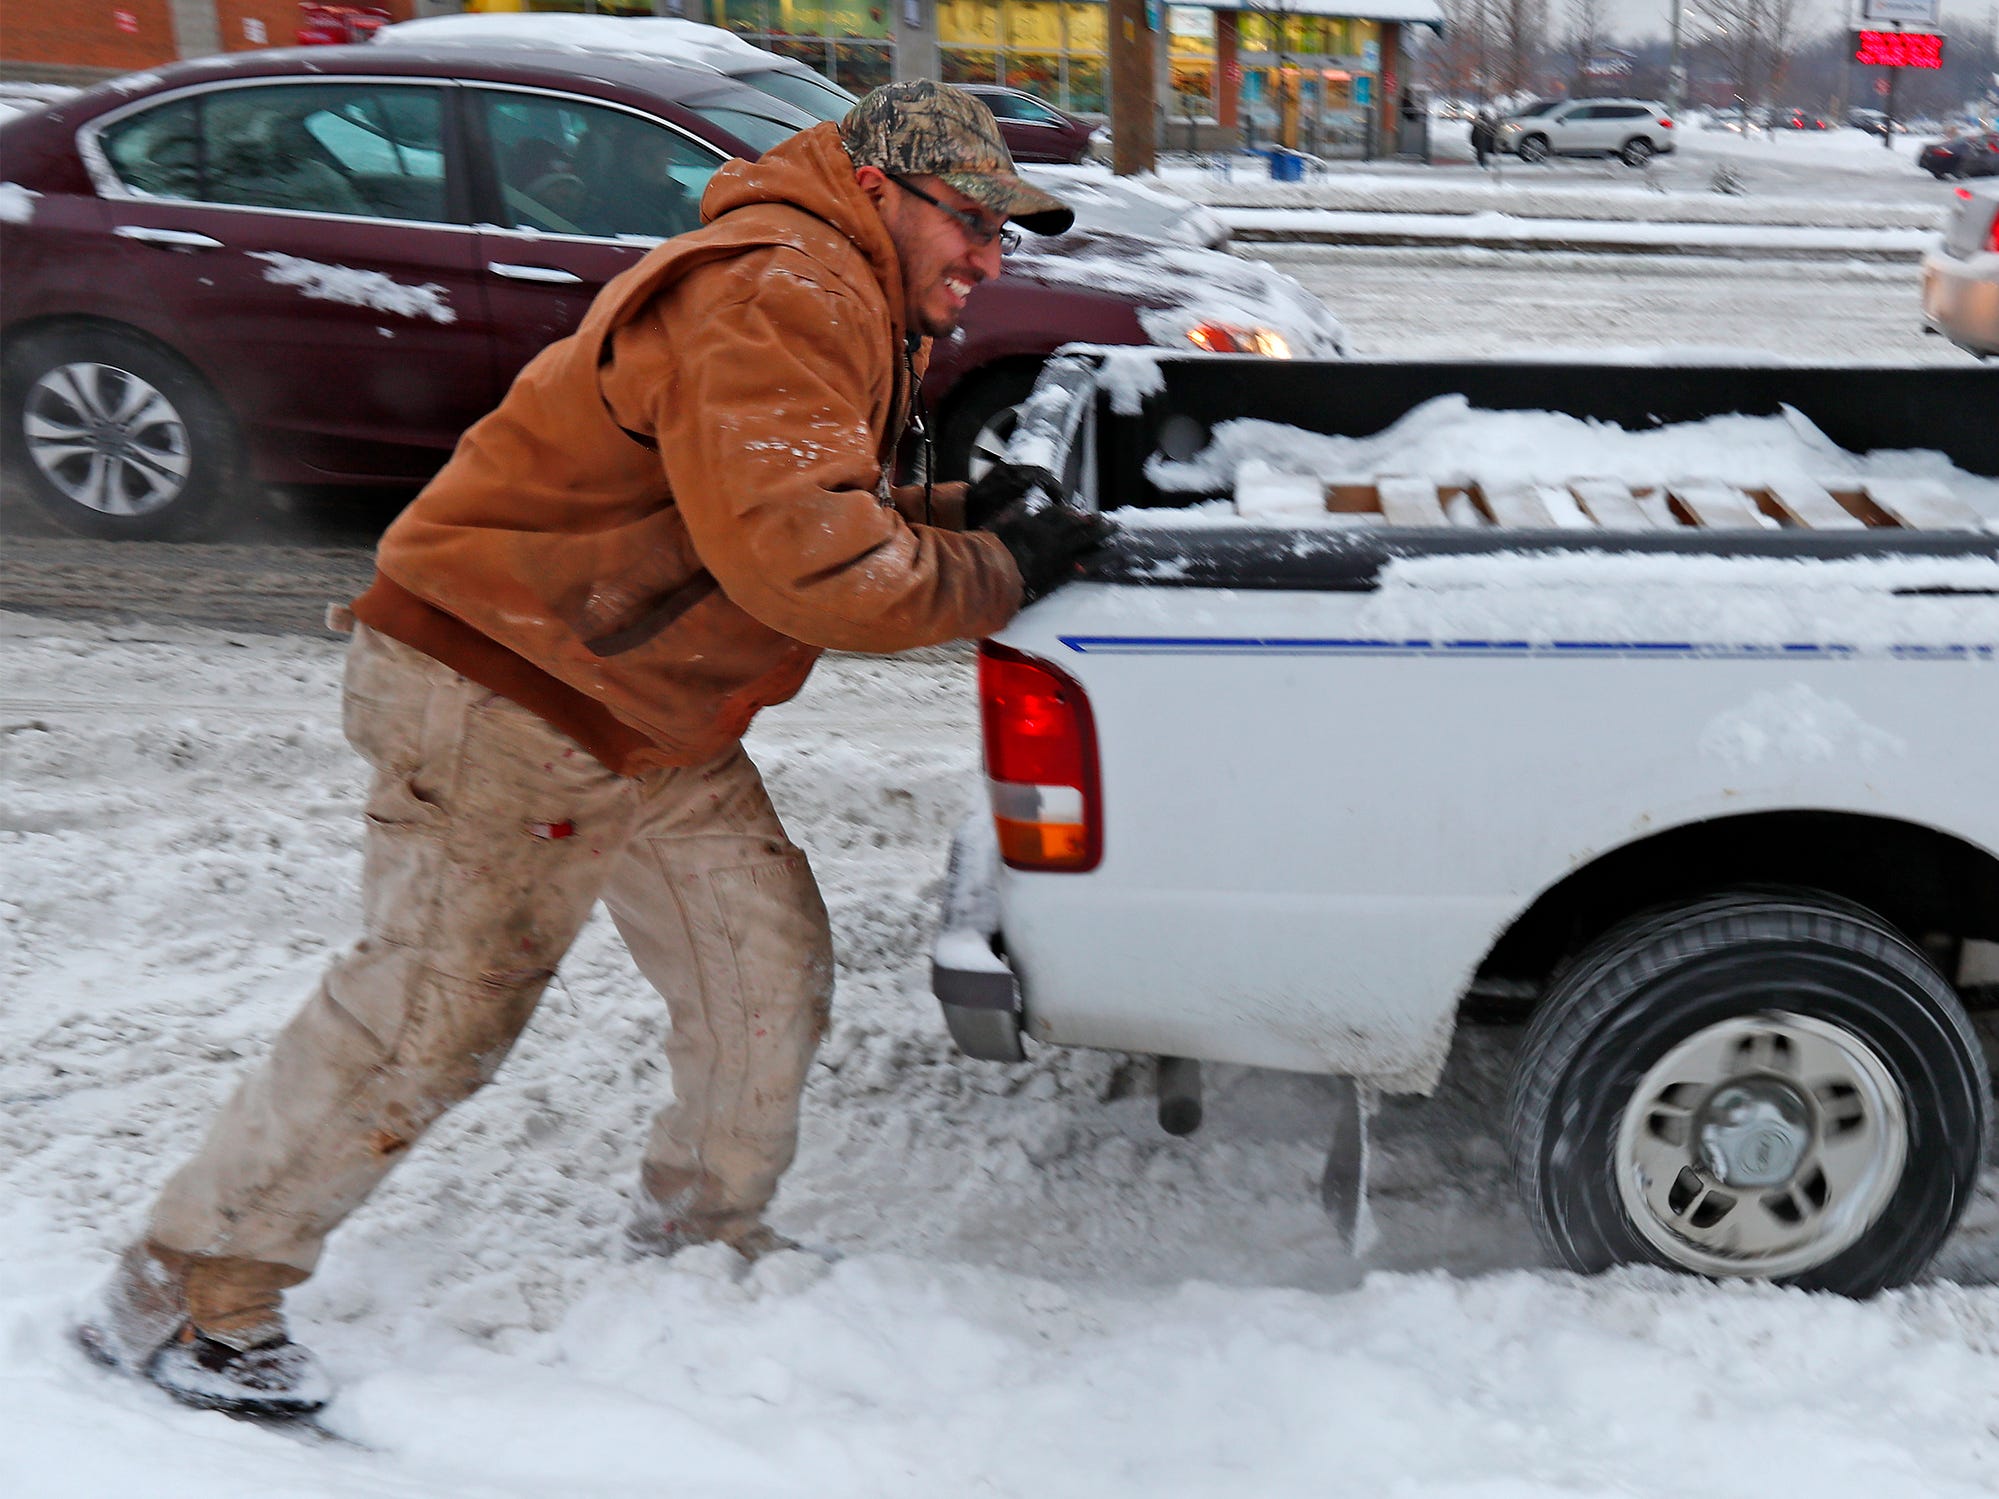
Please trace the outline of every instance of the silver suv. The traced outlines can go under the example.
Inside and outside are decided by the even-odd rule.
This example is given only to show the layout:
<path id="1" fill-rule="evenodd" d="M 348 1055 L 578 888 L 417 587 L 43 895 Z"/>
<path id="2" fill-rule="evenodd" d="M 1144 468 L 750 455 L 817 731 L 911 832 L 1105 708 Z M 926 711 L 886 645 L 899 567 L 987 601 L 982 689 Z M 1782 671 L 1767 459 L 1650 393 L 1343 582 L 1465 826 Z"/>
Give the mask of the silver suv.
<path id="1" fill-rule="evenodd" d="M 1500 127 L 1499 149 L 1517 154 L 1524 162 L 1540 162 L 1552 156 L 1615 156 L 1631 167 L 1643 167 L 1652 157 L 1674 151 L 1673 122 L 1665 106 L 1657 101 L 1619 98 L 1544 100 L 1507 119 Z"/>

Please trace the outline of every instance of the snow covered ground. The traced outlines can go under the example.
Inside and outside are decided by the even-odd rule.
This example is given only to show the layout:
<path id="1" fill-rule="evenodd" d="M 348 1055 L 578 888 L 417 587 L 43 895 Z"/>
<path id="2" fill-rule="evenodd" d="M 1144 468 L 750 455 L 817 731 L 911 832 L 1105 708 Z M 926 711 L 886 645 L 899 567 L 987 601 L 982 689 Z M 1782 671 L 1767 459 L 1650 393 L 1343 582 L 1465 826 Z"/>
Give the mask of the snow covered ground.
<path id="1" fill-rule="evenodd" d="M 603 921 L 589 927 L 498 1081 L 447 1120 L 334 1242 L 323 1273 L 293 1298 L 295 1317 L 343 1386 L 326 1424 L 359 1445 L 315 1445 L 184 1409 L 87 1365 L 65 1341 L 66 1325 L 227 1088 L 353 931 L 361 771 L 337 733 L 337 640 L 0 616 L 0 1494 L 23 1499 L 730 1496 L 1352 1496 L 1356 1499 L 1771 1499 L 1955 1499 L 1999 1493 L 1999 1172 L 1923 1284 L 1864 1305 L 1632 1271 L 1587 1281 L 1547 1269 L 1511 1199 L 1495 1125 L 1514 1032 L 1468 1028 L 1435 1099 L 1391 1101 L 1377 1129 L 1373 1247 L 1361 1265 L 1341 1258 L 1313 1200 L 1330 1101 L 1313 1078 L 1216 1068 L 1200 1135 L 1166 1138 L 1120 1057 L 1044 1053 L 1016 1068 L 957 1058 L 927 994 L 925 952 L 946 838 L 977 787 L 968 655 L 944 650 L 897 662 L 829 659 L 801 700 L 765 716 L 750 746 L 829 894 L 842 963 L 836 1025 L 809 1087 L 803 1149 L 774 1215 L 780 1228 L 842 1252 L 838 1264 L 782 1255 L 741 1276 L 722 1253 L 634 1261 L 618 1239 L 646 1117 L 666 1096 L 662 1013 Z M 1379 190 L 1433 203 L 1435 176 L 1405 168 Z M 1771 312 L 1740 337 L 1779 350 L 1790 330 Z M 1845 180 L 1831 163 L 1799 201 L 1832 201 Z"/>
<path id="2" fill-rule="evenodd" d="M 1190 158 L 1167 158 L 1160 175 L 1171 189 L 1204 202 L 1245 207 L 1320 207 L 1412 212 L 1493 210 L 1529 216 L 1690 222 L 1932 227 L 1952 190 L 1914 165 L 1924 137 L 1895 136 L 1890 147 L 1858 130 L 1755 132 L 1749 135 L 1693 127 L 1680 132 L 1675 151 L 1640 171 L 1608 159 L 1559 159 L 1531 166 L 1501 155 L 1483 172 L 1473 164 L 1465 122 L 1434 121 L 1432 165 L 1333 160 L 1322 163 L 1300 184 L 1273 183 L 1261 159 L 1242 155 L 1197 165 Z M 1724 167 L 1735 191 L 1717 192 L 1717 179 Z"/>
<path id="3" fill-rule="evenodd" d="M 1999 1465 L 1999 1199 L 1992 1179 L 1928 1283 L 1865 1305 L 1630 1271 L 1590 1282 L 1544 1269 L 1509 1195 L 1493 1124 L 1512 1032 L 1469 1030 L 1438 1098 L 1392 1103 L 1380 1128 L 1376 1245 L 1364 1267 L 1341 1259 L 1312 1201 L 1326 1102 L 1314 1079 L 1223 1069 L 1199 1136 L 1165 1138 L 1116 1057 L 1048 1054 L 1014 1069 L 957 1059 L 926 995 L 922 953 L 945 840 L 975 781 L 967 657 L 947 650 L 902 663 L 832 659 L 800 702 L 768 715 L 752 746 L 830 895 L 843 961 L 836 1029 L 811 1084 L 802 1156 L 779 1202 L 780 1226 L 845 1253 L 836 1266 L 784 1255 L 739 1278 L 721 1254 L 636 1262 L 617 1241 L 645 1116 L 665 1095 L 660 1010 L 601 921 L 588 930 L 498 1082 L 450 1118 L 342 1234 L 294 1311 L 344 1386 L 327 1425 L 366 1447 L 316 1446 L 183 1409 L 89 1367 L 64 1341 L 67 1320 L 246 1058 L 255 1055 L 353 925 L 360 772 L 336 731 L 336 641 L 3 617 L 7 796 L 0 1024 L 0 1489 L 14 1496 L 195 1496 L 1033 1495 L 1682 1496 L 1819 1495 L 1939 1499 L 1991 1493 Z"/>

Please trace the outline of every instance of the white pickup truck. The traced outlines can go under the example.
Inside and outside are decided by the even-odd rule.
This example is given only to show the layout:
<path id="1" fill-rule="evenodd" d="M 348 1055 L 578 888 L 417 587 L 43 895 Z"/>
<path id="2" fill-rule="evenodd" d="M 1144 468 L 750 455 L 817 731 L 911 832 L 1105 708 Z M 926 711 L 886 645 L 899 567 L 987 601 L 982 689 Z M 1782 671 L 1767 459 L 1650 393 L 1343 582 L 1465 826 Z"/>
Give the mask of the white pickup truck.
<path id="1" fill-rule="evenodd" d="M 1531 1012 L 1508 1105 L 1515 1176 L 1551 1253 L 1580 1271 L 1637 1261 L 1864 1295 L 1917 1274 L 1959 1219 L 1985 1153 L 1993 1087 L 1965 1002 L 1992 998 L 1999 895 L 1999 370 L 1251 362 L 1099 350 L 1052 361 L 1024 413 L 1010 456 L 1058 476 L 1072 503 L 1116 513 L 1123 529 L 1089 568 L 980 647 L 979 677 L 990 813 L 968 821 L 954 848 L 932 984 L 961 1050 L 1018 1060 L 1025 1039 L 1159 1057 L 1161 1124 L 1197 1125 L 1201 1060 L 1333 1074 L 1353 1102 L 1328 1162 L 1326 1197 L 1349 1232 L 1363 1191 L 1365 1103 L 1376 1091 L 1429 1092 L 1468 1002 Z"/>

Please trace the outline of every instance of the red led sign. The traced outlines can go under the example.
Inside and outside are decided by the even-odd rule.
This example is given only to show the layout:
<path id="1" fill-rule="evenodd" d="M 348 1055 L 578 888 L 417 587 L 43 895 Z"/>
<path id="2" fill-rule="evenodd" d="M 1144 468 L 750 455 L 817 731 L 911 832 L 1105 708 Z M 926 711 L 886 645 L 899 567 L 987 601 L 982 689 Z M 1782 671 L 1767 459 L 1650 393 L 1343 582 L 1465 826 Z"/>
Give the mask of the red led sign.
<path id="1" fill-rule="evenodd" d="M 1856 33 L 1855 61 L 1871 66 L 1937 69 L 1941 67 L 1943 39 L 1939 34 L 1861 30 Z"/>

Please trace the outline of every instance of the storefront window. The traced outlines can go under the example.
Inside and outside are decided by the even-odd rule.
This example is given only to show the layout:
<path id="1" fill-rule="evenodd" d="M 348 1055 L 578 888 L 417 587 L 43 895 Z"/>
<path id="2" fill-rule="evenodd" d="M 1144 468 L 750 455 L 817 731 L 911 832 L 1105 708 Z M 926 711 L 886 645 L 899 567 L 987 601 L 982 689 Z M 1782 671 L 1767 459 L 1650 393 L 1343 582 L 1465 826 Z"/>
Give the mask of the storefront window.
<path id="1" fill-rule="evenodd" d="M 1004 84 L 1025 91 L 1047 101 L 1058 102 L 1061 98 L 1061 58 L 1059 53 L 1030 53 L 1009 50 L 1004 57 Z"/>
<path id="2" fill-rule="evenodd" d="M 1108 114 L 1107 64 L 1101 56 L 1071 54 L 1067 57 L 1067 109 L 1087 114 Z"/>
<path id="3" fill-rule="evenodd" d="M 1006 48 L 1014 50 L 1059 54 L 1064 46 L 1062 7 L 1047 0 L 1010 0 L 1000 7 Z"/>
<path id="4" fill-rule="evenodd" d="M 999 8 L 989 0 L 941 0 L 936 9 L 940 45 L 950 49 L 973 48 L 997 49 L 1000 44 Z M 993 81 L 972 79 L 967 81 Z"/>
<path id="5" fill-rule="evenodd" d="M 1180 117 L 1214 117 L 1216 54 L 1214 13 L 1206 8 L 1175 6 L 1168 9 L 1169 50 L 1168 65 L 1173 96 L 1168 102 L 1170 114 Z"/>
<path id="6" fill-rule="evenodd" d="M 1171 66 L 1172 98 L 1170 108 L 1173 116 L 1180 117 L 1212 118 L 1214 113 L 1214 90 L 1215 68 L 1212 61 L 1185 62 L 1175 59 Z"/>
<path id="7" fill-rule="evenodd" d="M 709 20 L 714 24 L 742 34 L 767 33 L 774 18 L 775 5 L 772 0 L 710 0 Z"/>
<path id="8" fill-rule="evenodd" d="M 864 0 L 708 0 L 706 15 L 712 21 L 781 56 L 790 57 L 822 73 L 853 92 L 861 93 L 893 78 L 894 47 L 888 9 Z"/>
<path id="9" fill-rule="evenodd" d="M 1072 53 L 1106 54 L 1108 49 L 1108 5 L 1101 3 L 1066 3 L 1062 7 L 1067 49 Z"/>
<path id="10" fill-rule="evenodd" d="M 858 96 L 893 80 L 893 46 L 840 41 L 834 45 L 831 75 L 836 83 Z"/>
<path id="11" fill-rule="evenodd" d="M 997 84 L 1000 80 L 1000 54 L 995 50 L 985 50 L 942 47 L 939 54 L 942 80 L 949 83 L 974 83 Z"/>
<path id="12" fill-rule="evenodd" d="M 940 70 L 946 82 L 998 82 L 1030 92 L 1053 104 L 1086 113 L 1102 113 L 1106 110 L 1105 75 L 1108 28 L 1106 4 L 1073 0 L 938 0 L 936 11 L 940 48 Z"/>
<path id="13" fill-rule="evenodd" d="M 1241 50 L 1246 53 L 1299 55 L 1350 58 L 1358 57 L 1364 40 L 1380 38 L 1378 24 L 1337 17 L 1285 15 L 1246 9 L 1239 13 L 1238 24 Z"/>

